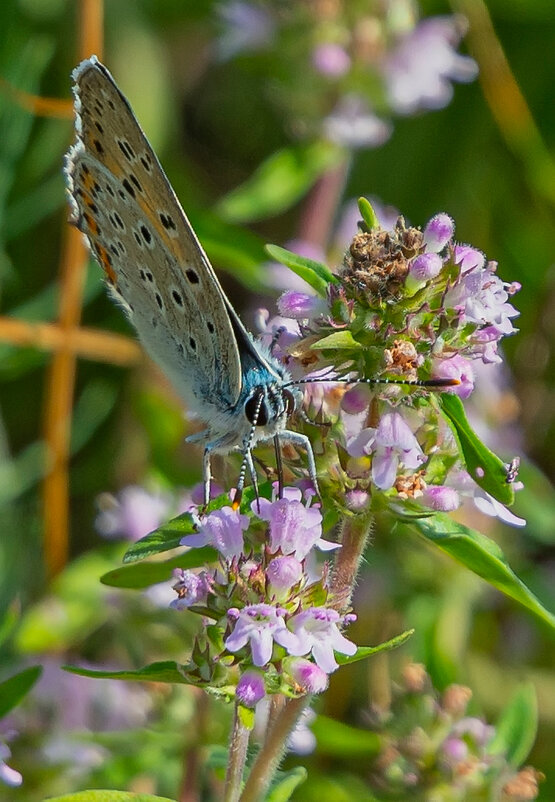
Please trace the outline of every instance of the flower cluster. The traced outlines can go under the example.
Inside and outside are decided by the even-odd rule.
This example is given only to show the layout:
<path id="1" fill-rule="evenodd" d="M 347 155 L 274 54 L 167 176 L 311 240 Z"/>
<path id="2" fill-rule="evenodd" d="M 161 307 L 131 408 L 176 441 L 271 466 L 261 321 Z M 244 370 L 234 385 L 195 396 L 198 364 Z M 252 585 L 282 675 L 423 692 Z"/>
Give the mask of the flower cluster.
<path id="1" fill-rule="evenodd" d="M 326 417 L 333 426 L 341 471 L 328 443 L 327 475 L 342 489 L 333 495 L 344 498 L 346 507 L 358 512 L 370 504 L 369 492 L 383 491 L 390 503 L 411 502 L 445 513 L 454 510 L 469 495 L 482 510 L 518 526 L 523 523 L 481 489 L 463 468 L 459 447 L 434 398 L 434 387 L 466 399 L 473 393 L 477 363 L 486 367 L 502 362 L 498 347 L 502 338 L 515 332 L 513 319 L 519 314 L 510 301 L 520 285 L 504 283 L 497 275 L 497 264 L 486 260 L 480 250 L 454 241 L 454 222 L 442 212 L 431 219 L 423 230 L 407 226 L 402 218 L 389 230 L 362 222 L 350 245 L 338 272 L 329 283 L 326 298 L 298 290 L 287 290 L 279 300 L 279 325 L 285 330 L 276 347 L 293 375 L 315 381 L 307 386 L 306 405 L 309 415 Z M 319 400 L 322 377 L 353 383 L 350 389 L 324 393 L 325 403 Z M 277 328 L 272 320 L 265 327 L 269 337 Z"/>
<path id="2" fill-rule="evenodd" d="M 454 684 L 447 687 L 440 697 L 433 688 L 422 664 L 409 664 L 404 668 L 401 686 L 397 691 L 391 710 L 384 716 L 373 710 L 374 729 L 383 736 L 382 748 L 373 766 L 372 783 L 377 790 L 387 788 L 389 795 L 401 798 L 445 798 L 441 789 L 449 788 L 449 799 L 486 798 L 492 792 L 497 799 L 502 787 L 502 798 L 506 800 L 535 800 L 539 794 L 538 783 L 543 776 L 529 765 L 519 772 L 495 745 L 496 728 L 480 718 L 468 715 L 466 710 L 473 694 L 468 687 Z"/>
<path id="3" fill-rule="evenodd" d="M 268 693 L 277 692 L 292 694 L 319 693 L 327 687 L 328 675 L 339 667 L 334 654 L 353 655 L 357 647 L 342 634 L 341 629 L 355 619 L 354 614 L 342 615 L 331 605 L 327 583 L 327 569 L 316 567 L 314 548 L 325 552 L 337 549 L 338 545 L 322 539 L 322 515 L 318 506 L 312 503 L 314 494 L 291 487 L 284 488 L 280 498 L 276 484 L 272 498 L 258 498 L 243 512 L 230 505 L 217 508 L 198 519 L 197 532 L 183 538 L 182 545 L 193 547 L 212 546 L 220 557 L 220 568 L 212 573 L 177 570 L 174 588 L 178 598 L 170 605 L 176 609 L 188 609 L 216 619 L 224 631 L 221 651 L 218 655 L 211 654 L 209 662 L 240 664 L 241 674 L 235 693 L 243 705 L 252 707 Z"/>
<path id="4" fill-rule="evenodd" d="M 418 21 L 416 4 L 409 0 L 390 0 L 386 3 L 369 4 L 363 0 L 352 0 L 348 2 L 281 3 L 273 9 L 268 3 L 229 0 L 220 4 L 221 33 L 217 50 L 222 61 L 238 56 L 256 58 L 257 53 L 262 52 L 266 61 L 274 56 L 279 59 L 279 90 L 274 92 L 291 118 L 291 127 L 299 136 L 322 136 L 346 148 L 377 147 L 388 139 L 392 132 L 391 115 L 411 115 L 419 111 L 442 108 L 451 100 L 453 81 L 466 82 L 476 78 L 477 64 L 470 58 L 455 51 L 465 32 L 465 22 L 459 17 L 434 17 Z M 304 81 L 297 80 L 300 71 Z"/>

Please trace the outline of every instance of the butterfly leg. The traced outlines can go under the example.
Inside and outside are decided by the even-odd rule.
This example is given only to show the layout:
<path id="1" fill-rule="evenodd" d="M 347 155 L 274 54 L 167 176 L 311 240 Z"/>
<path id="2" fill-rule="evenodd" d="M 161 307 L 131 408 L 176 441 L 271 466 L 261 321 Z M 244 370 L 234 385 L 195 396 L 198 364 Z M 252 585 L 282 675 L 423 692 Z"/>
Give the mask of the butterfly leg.
<path id="1" fill-rule="evenodd" d="M 307 436 L 298 432 L 284 430 L 278 435 L 281 442 L 289 443 L 295 446 L 299 446 L 306 450 L 309 476 L 312 482 L 318 498 L 321 498 L 316 472 L 316 466 L 314 454 L 311 442 Z"/>

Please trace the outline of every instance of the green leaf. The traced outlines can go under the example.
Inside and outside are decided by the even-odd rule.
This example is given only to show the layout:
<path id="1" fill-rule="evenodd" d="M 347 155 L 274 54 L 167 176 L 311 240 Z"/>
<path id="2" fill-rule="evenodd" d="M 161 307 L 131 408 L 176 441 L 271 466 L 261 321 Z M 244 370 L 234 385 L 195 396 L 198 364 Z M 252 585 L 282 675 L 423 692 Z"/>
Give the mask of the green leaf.
<path id="1" fill-rule="evenodd" d="M 156 796 L 149 794 L 127 792 L 108 790 L 88 790 L 57 797 L 50 797 L 44 800 L 44 802 L 176 802 L 165 797 Z"/>
<path id="2" fill-rule="evenodd" d="M 342 349 L 361 349 L 364 347 L 356 340 L 355 340 L 350 330 L 341 330 L 333 333 L 325 337 L 314 343 L 311 347 L 315 350 Z"/>
<path id="3" fill-rule="evenodd" d="M 242 223 L 260 220 L 276 215 L 291 207 L 297 200 L 303 196 L 323 173 L 339 164 L 344 158 L 344 152 L 328 142 L 317 141 L 312 143 L 285 148 L 274 153 L 258 167 L 251 177 L 240 186 L 221 199 L 217 206 L 217 212 L 230 222 Z"/>
<path id="4" fill-rule="evenodd" d="M 537 699 L 534 687 L 530 682 L 519 687 L 503 711 L 496 724 L 495 735 L 487 747 L 487 752 L 492 755 L 503 754 L 511 766 L 517 769 L 522 765 L 527 758 L 535 742 L 538 724 L 538 718 Z"/>
<path id="5" fill-rule="evenodd" d="M 360 197 L 358 200 L 358 207 L 364 222 L 369 230 L 381 228 L 380 227 L 378 219 L 369 201 L 364 197 Z"/>
<path id="6" fill-rule="evenodd" d="M 379 735 L 374 732 L 357 728 L 325 716 L 319 715 L 311 727 L 317 741 L 319 754 L 331 754 L 338 758 L 343 757 L 370 757 L 375 755 L 381 750 L 382 740 Z"/>
<path id="7" fill-rule="evenodd" d="M 23 670 L 0 683 L 0 718 L 4 717 L 8 712 L 14 708 L 29 691 L 39 678 L 42 672 L 42 666 L 34 666 Z"/>
<path id="8" fill-rule="evenodd" d="M 267 253 L 274 259 L 288 267 L 308 284 L 320 295 L 325 297 L 327 292 L 327 287 L 329 283 L 336 280 L 330 270 L 323 264 L 311 259 L 301 256 L 276 245 L 268 244 L 266 248 Z"/>
<path id="9" fill-rule="evenodd" d="M 498 457 L 483 444 L 471 428 L 466 418 L 463 405 L 459 397 L 450 393 L 442 393 L 439 398 L 441 407 L 450 425 L 461 450 L 468 471 L 474 481 L 484 490 L 503 504 L 509 505 L 514 502 L 514 491 L 510 483 L 506 481 L 507 473 L 503 461 Z"/>
<path id="10" fill-rule="evenodd" d="M 131 545 L 123 557 L 123 563 L 130 563 L 176 548 L 180 547 L 182 538 L 188 534 L 196 533 L 195 523 L 192 515 L 187 512 L 176 517 Z"/>
<path id="11" fill-rule="evenodd" d="M 272 786 L 266 797 L 266 802 L 287 802 L 291 797 L 296 788 L 306 781 L 308 773 L 304 767 L 300 766 L 293 769 L 285 774 L 278 777 L 276 781 Z"/>
<path id="12" fill-rule="evenodd" d="M 336 656 L 337 662 L 341 665 L 345 665 L 359 661 L 380 652 L 387 651 L 397 648 L 405 643 L 414 633 L 414 629 L 406 631 L 399 635 L 377 646 L 373 647 L 368 646 L 364 647 L 358 647 L 356 653 L 351 656 L 344 655 L 337 653 Z"/>
<path id="13" fill-rule="evenodd" d="M 254 728 L 255 720 L 255 714 L 254 709 L 247 707 L 243 705 L 238 705 L 237 709 L 238 713 L 238 717 L 243 727 L 250 731 Z"/>
<path id="14" fill-rule="evenodd" d="M 445 514 L 438 513 L 434 516 L 413 520 L 407 525 L 415 529 L 428 540 L 476 574 L 507 595 L 524 606 L 550 627 L 555 630 L 555 616 L 546 609 L 528 587 L 518 578 L 509 565 L 500 547 L 493 541 L 484 535 L 455 521 Z"/>
<path id="15" fill-rule="evenodd" d="M 174 661 L 162 661 L 153 663 L 147 666 L 134 670 L 103 671 L 99 670 L 81 668 L 76 666 L 63 666 L 64 670 L 78 675 L 92 678 L 109 679 L 116 679 L 130 681 L 155 682 L 186 684 L 190 684 L 183 672 L 180 669 L 180 664 Z"/>
<path id="16" fill-rule="evenodd" d="M 105 585 L 121 588 L 132 589 L 143 589 L 155 584 L 171 579 L 173 570 L 177 568 L 188 569 L 205 565 L 218 560 L 218 552 L 210 546 L 199 548 L 194 548 L 169 560 L 145 562 L 134 564 L 125 565 L 112 570 L 102 576 L 99 580 Z"/>

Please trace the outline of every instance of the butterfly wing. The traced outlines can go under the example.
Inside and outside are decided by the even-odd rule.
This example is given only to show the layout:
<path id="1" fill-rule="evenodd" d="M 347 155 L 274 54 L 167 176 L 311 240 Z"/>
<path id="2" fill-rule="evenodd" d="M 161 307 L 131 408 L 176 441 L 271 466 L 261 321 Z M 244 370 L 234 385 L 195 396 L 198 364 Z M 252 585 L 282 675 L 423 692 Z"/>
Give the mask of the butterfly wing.
<path id="1" fill-rule="evenodd" d="M 125 308 L 148 352 L 169 376 L 188 404 L 202 413 L 203 404 L 210 403 L 223 412 L 235 405 L 241 393 L 242 379 L 241 361 L 234 329 L 238 321 L 234 313 L 232 326 L 228 301 L 210 264 L 173 190 L 128 103 L 104 66 L 94 56 L 74 70 L 77 141 L 68 154 L 66 168 L 75 221 L 88 238 L 92 251 L 103 268 L 110 288 Z"/>

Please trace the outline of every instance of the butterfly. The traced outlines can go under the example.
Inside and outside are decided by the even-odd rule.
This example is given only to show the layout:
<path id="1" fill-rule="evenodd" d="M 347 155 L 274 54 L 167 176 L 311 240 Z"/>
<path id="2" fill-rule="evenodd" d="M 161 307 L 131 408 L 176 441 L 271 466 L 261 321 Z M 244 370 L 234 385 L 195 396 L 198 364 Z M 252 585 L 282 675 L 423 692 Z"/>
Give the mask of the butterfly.
<path id="1" fill-rule="evenodd" d="M 256 485 L 252 448 L 259 441 L 274 439 L 277 451 L 285 441 L 306 450 L 310 477 L 317 491 L 316 465 L 310 441 L 304 434 L 287 429 L 287 420 L 303 399 L 285 366 L 248 332 L 222 289 L 220 283 L 130 105 L 103 64 L 93 55 L 73 70 L 76 140 L 66 156 L 65 167 L 72 221 L 86 235 L 91 250 L 103 270 L 111 294 L 124 309 L 147 352 L 166 373 L 188 408 L 207 424 L 205 430 L 187 439 L 204 445 L 203 472 L 205 504 L 210 498 L 211 454 L 238 450 L 244 455 L 234 504 L 238 504 L 248 469 Z"/>

